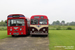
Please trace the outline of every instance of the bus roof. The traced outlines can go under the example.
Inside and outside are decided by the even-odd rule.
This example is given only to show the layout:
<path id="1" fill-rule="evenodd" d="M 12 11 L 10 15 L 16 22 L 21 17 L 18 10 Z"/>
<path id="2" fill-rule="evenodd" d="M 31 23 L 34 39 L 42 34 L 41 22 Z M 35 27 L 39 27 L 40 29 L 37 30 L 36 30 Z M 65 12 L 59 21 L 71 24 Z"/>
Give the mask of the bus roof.
<path id="1" fill-rule="evenodd" d="M 47 16 L 45 15 L 31 15 L 34 16 Z"/>
<path id="2" fill-rule="evenodd" d="M 49 18 L 45 15 L 32 15 L 31 18 L 32 19 L 36 18 L 38 19 L 47 19 Z M 42 17 L 43 18 L 41 18 L 41 17 Z"/>
<path id="3" fill-rule="evenodd" d="M 22 14 L 11 14 L 6 17 L 9 17 L 17 16 L 22 17 L 26 17 Z"/>

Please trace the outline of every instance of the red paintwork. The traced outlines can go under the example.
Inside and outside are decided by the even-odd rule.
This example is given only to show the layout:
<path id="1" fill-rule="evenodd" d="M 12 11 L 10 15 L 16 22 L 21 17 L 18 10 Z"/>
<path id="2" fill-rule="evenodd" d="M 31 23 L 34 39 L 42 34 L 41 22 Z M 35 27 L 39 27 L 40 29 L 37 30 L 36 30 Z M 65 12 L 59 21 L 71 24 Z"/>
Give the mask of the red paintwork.
<path id="1" fill-rule="evenodd" d="M 29 25 L 28 27 L 27 20 L 25 20 L 26 19 L 28 18 L 24 17 L 19 17 L 15 18 L 11 17 L 7 17 L 7 33 L 9 36 L 11 32 L 11 35 L 15 35 L 13 34 L 16 33 L 20 33 L 18 35 L 27 35 L 28 33 Z M 23 26 L 8 26 L 8 20 L 10 19 L 24 19 L 24 21 L 25 23 L 25 25 Z M 21 14 L 12 14 L 10 15 L 7 16 L 18 15 L 23 15 Z M 14 27 L 19 27 L 16 29 L 14 29 Z M 9 30 L 12 29 L 12 31 Z M 22 29 L 21 31 L 19 30 Z M 22 33 L 24 34 L 21 34 Z M 15 34 L 16 35 L 18 34 Z"/>
<path id="2" fill-rule="evenodd" d="M 7 16 L 18 15 L 24 15 L 22 14 L 11 14 Z"/>

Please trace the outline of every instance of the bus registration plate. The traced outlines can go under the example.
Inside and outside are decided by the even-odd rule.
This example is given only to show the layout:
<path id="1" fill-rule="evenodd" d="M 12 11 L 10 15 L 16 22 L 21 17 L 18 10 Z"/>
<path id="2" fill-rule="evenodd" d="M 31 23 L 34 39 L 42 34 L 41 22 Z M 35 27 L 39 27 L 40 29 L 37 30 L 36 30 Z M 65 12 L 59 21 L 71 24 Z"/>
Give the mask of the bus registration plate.
<path id="1" fill-rule="evenodd" d="M 14 33 L 14 35 L 18 35 L 20 33 Z"/>

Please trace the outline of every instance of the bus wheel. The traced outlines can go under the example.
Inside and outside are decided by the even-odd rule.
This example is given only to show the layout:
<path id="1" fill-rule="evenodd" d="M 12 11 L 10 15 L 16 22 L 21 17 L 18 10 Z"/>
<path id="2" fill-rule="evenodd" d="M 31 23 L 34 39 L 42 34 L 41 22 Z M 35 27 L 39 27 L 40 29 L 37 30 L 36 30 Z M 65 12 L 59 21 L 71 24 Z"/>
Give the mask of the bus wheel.
<path id="1" fill-rule="evenodd" d="M 32 37 L 31 33 L 30 36 Z"/>
<path id="2" fill-rule="evenodd" d="M 45 35 L 46 38 L 48 35 Z"/>
<path id="3" fill-rule="evenodd" d="M 30 32 L 28 28 L 28 35 L 30 35 Z"/>
<path id="4" fill-rule="evenodd" d="M 14 37 L 14 35 L 11 36 Z"/>

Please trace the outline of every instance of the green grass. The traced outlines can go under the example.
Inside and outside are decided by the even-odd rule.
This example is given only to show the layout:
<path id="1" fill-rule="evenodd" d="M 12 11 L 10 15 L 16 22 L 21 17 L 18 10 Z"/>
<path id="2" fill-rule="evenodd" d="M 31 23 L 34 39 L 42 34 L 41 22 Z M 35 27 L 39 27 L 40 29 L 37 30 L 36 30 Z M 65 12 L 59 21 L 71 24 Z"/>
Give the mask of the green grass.
<path id="1" fill-rule="evenodd" d="M 10 35 L 7 35 L 7 30 L 3 30 L 5 31 L 0 31 L 0 39 L 7 38 L 5 37 L 10 37 Z"/>
<path id="2" fill-rule="evenodd" d="M 70 27 L 74 30 L 75 30 L 75 26 L 62 26 L 57 25 L 53 26 L 49 26 L 50 31 L 51 30 L 56 30 L 59 26 L 61 30 L 65 30 L 69 27 Z"/>
<path id="3" fill-rule="evenodd" d="M 50 50 L 75 50 L 75 30 L 49 30 L 49 42 L 50 42 L 49 46 Z M 68 47 L 69 47 L 68 49 L 64 49 Z M 69 49 L 72 48 L 74 49 Z M 66 47 L 65 48 L 65 46 L 66 46 Z"/>

